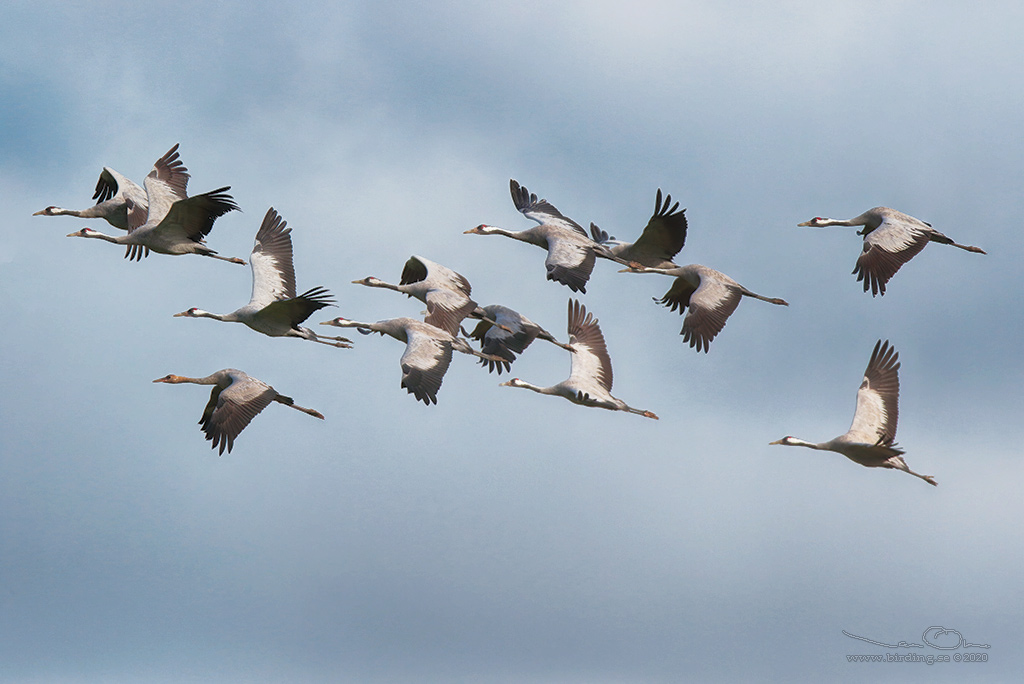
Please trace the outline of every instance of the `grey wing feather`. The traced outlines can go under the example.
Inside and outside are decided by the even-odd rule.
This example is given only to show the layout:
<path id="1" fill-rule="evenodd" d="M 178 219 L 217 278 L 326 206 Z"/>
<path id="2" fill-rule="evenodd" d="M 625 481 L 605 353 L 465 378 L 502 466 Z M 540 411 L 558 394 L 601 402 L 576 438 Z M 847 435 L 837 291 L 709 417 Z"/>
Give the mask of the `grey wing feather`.
<path id="1" fill-rule="evenodd" d="M 477 306 L 474 301 L 451 291 L 442 289 L 429 292 L 426 297 L 427 312 L 424 321 L 453 335 L 458 335 L 461 323 Z"/>
<path id="2" fill-rule="evenodd" d="M 253 286 L 250 305 L 261 308 L 279 300 L 296 298 L 296 288 L 293 261 L 293 249 L 290 235 L 291 229 L 287 227 L 287 222 L 271 207 L 266 214 L 256 235 L 250 261 L 253 277 Z"/>
<path id="3" fill-rule="evenodd" d="M 689 311 L 685 318 L 681 332 L 684 342 L 688 342 L 691 347 L 707 353 L 710 343 L 724 327 L 729 317 L 738 307 L 742 294 L 734 287 L 713 277 L 702 274 L 700 284 L 693 292 L 689 299 Z"/>
<path id="4" fill-rule="evenodd" d="M 607 391 L 611 391 L 613 380 L 612 366 L 605 341 L 597 320 L 593 315 L 587 312 L 585 307 L 576 300 L 570 300 L 568 307 L 568 332 L 571 346 L 577 351 L 571 355 L 570 381 L 580 385 L 590 382 L 597 382 Z"/>
<path id="5" fill-rule="evenodd" d="M 655 264 L 662 260 L 670 262 L 685 244 L 687 225 L 685 209 L 678 210 L 679 202 L 672 204 L 671 195 L 666 195 L 663 202 L 660 187 L 657 192 L 654 212 L 639 238 L 626 250 L 628 254 L 619 254 L 624 258 L 644 264 Z"/>
<path id="6" fill-rule="evenodd" d="M 210 232 L 216 219 L 228 212 L 239 209 L 233 198 L 226 192 L 231 186 L 226 186 L 215 190 L 179 200 L 173 203 L 160 225 L 160 229 L 181 229 L 189 239 L 198 242 Z"/>
<path id="7" fill-rule="evenodd" d="M 883 342 L 879 340 L 875 345 L 857 396 L 857 405 L 853 421 L 847 435 L 850 440 L 865 443 L 890 445 L 894 444 L 898 420 L 899 368 L 898 354 L 888 341 Z"/>
<path id="8" fill-rule="evenodd" d="M 235 439 L 242 430 L 277 396 L 277 392 L 263 382 L 248 376 L 232 376 L 232 381 L 227 388 L 214 387 L 200 423 L 208 441 L 212 441 L 212 448 L 219 448 L 219 453 L 223 454 L 225 449 L 230 453 Z"/>
<path id="9" fill-rule="evenodd" d="M 576 222 L 565 216 L 545 199 L 538 199 L 537 195 L 529 192 L 525 187 L 520 186 L 518 182 L 510 179 L 510 188 L 515 207 L 524 215 L 540 224 L 554 224 L 577 232 L 583 236 L 587 236 L 586 231 Z"/>
<path id="10" fill-rule="evenodd" d="M 453 353 L 451 344 L 416 330 L 409 330 L 407 334 L 408 338 L 406 349 L 401 358 L 400 362 L 403 374 L 401 386 L 425 404 L 437 403 L 437 394 L 440 388 L 445 374 L 451 362 Z"/>
<path id="11" fill-rule="evenodd" d="M 545 262 L 547 270 L 547 278 L 567 286 L 575 292 L 586 292 L 586 285 L 593 271 L 596 260 L 595 252 L 582 246 L 556 236 L 548 236 L 548 255 Z"/>
<path id="12" fill-rule="evenodd" d="M 118 192 L 118 181 L 111 169 L 104 167 L 99 177 L 93 197 L 97 204 L 104 202 L 114 197 Z"/>
<path id="13" fill-rule="evenodd" d="M 147 197 L 148 211 L 145 221 L 155 223 L 163 219 L 170 210 L 175 202 L 187 198 L 187 186 L 189 175 L 179 157 L 176 144 L 162 157 L 155 163 L 153 169 L 144 180 L 144 185 Z M 132 226 L 133 222 L 130 217 L 128 225 Z"/>
<path id="14" fill-rule="evenodd" d="M 592 240 L 600 244 L 607 245 L 615 242 L 615 238 L 592 222 L 591 222 L 590 227 Z"/>
<path id="15" fill-rule="evenodd" d="M 187 185 L 190 175 L 179 157 L 178 149 L 179 145 L 175 144 L 167 153 L 156 162 L 148 177 L 152 177 L 164 184 L 180 197 L 187 196 Z"/>
<path id="16" fill-rule="evenodd" d="M 334 300 L 327 289 L 317 286 L 293 298 L 274 301 L 262 308 L 260 315 L 268 319 L 285 321 L 291 328 L 296 328 L 318 310 L 335 304 Z"/>
<path id="17" fill-rule="evenodd" d="M 505 326 L 508 330 L 493 326 L 489 321 L 481 320 L 469 334 L 471 338 L 481 342 L 481 352 L 487 355 L 498 357 L 505 360 L 480 359 L 482 365 L 488 366 L 490 373 L 496 370 L 499 374 L 510 369 L 510 364 L 516 360 L 516 355 L 523 353 L 535 337 L 525 329 L 523 316 L 501 305 L 489 305 L 482 310 L 494 321 Z"/>
<path id="18" fill-rule="evenodd" d="M 886 217 L 879 226 L 864 236 L 863 251 L 857 261 L 853 273 L 857 275 L 858 282 L 863 281 L 864 292 L 871 290 L 873 295 L 884 294 L 887 283 L 903 265 L 924 249 L 929 241 L 929 234 L 906 223 Z"/>
<path id="19" fill-rule="evenodd" d="M 416 282 L 420 282 L 426 279 L 428 274 L 428 269 L 425 263 L 413 255 L 405 264 L 401 277 L 400 284 L 405 285 Z"/>

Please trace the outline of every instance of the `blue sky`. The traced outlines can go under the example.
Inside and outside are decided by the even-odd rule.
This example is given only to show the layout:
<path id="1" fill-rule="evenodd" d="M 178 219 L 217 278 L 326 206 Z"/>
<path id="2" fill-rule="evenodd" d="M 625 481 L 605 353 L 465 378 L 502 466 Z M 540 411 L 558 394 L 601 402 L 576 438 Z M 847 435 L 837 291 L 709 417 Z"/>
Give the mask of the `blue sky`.
<path id="1" fill-rule="evenodd" d="M 171 8 L 120 3 L 11 2 L 1 13 L 0 176 L 8 209 L 0 256 L 0 289 L 9 332 L 0 339 L 0 649 L 3 682 L 308 681 L 1006 681 L 1019 672 L 1024 640 L 1020 625 L 1021 337 L 1021 206 L 1022 9 L 1015 3 L 572 3 L 179 3 Z M 323 284 L 339 301 L 327 314 L 368 321 L 420 313 L 419 302 L 349 283 L 370 274 L 394 282 L 413 253 L 464 273 L 481 304 L 508 304 L 564 339 L 568 289 L 545 280 L 541 250 L 503 238 L 462 234 L 479 223 L 526 229 L 507 192 L 512 177 L 575 219 L 631 240 L 648 220 L 659 186 L 688 209 L 689 237 L 676 262 L 708 265 L 790 308 L 744 300 L 706 356 L 680 342 L 681 317 L 650 301 L 668 290 L 668 278 L 628 275 L 599 262 L 583 302 L 600 318 L 615 369 L 614 395 L 662 416 L 657 422 L 505 388 L 466 357 L 455 358 L 435 406 L 426 407 L 400 389 L 400 343 L 358 335 L 352 351 L 259 335 L 241 325 L 171 317 L 190 306 L 226 313 L 248 301 L 250 271 L 207 258 L 155 256 L 130 264 L 112 244 L 64 238 L 85 220 L 31 216 L 48 204 L 84 209 L 103 165 L 138 179 L 176 142 L 196 193 L 228 185 L 242 210 L 219 219 L 207 242 L 222 254 L 246 258 L 264 212 L 273 205 L 292 227 L 299 290 Z M 937 477 L 937 489 L 899 472 L 861 468 L 839 455 L 767 446 L 787 433 L 819 442 L 845 432 L 872 345 L 889 338 L 902 359 L 899 437 L 911 469 Z M 853 229 L 797 229 L 812 216 L 850 217 L 879 204 L 909 212 L 987 256 L 931 245 L 893 277 L 885 297 L 870 298 L 850 274 L 861 247 Z M 324 422 L 272 405 L 241 434 L 231 455 L 216 456 L 197 427 L 208 389 L 151 384 L 166 373 L 197 376 L 236 366 L 327 416 Z M 885 643 L 911 642 L 935 624 L 958 630 L 970 642 L 990 644 L 988 663 L 850 664 L 846 655 L 896 652 L 845 637 L 842 630 Z M 523 380 L 552 385 L 568 374 L 567 352 L 538 342 L 512 368 Z"/>

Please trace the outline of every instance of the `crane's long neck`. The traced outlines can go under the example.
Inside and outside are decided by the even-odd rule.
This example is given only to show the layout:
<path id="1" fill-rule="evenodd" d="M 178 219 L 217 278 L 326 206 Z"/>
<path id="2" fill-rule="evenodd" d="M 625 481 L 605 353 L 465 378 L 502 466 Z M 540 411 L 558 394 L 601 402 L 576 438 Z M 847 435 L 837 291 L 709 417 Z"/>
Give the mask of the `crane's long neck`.
<path id="1" fill-rule="evenodd" d="M 79 237 L 99 239 L 116 244 L 130 244 L 131 233 L 124 236 L 113 236 L 97 231 L 89 229 L 84 229 L 70 234 L 66 237 Z"/>
<path id="2" fill-rule="evenodd" d="M 652 412 L 648 410 L 638 409 L 624 404 L 624 410 L 630 413 L 643 416 L 649 418 L 657 420 L 660 418 Z"/>
<path id="3" fill-rule="evenodd" d="M 221 314 L 199 310 L 191 314 L 192 317 L 199 317 L 212 319 L 227 322 L 240 322 L 241 320 L 236 313 Z"/>
<path id="4" fill-rule="evenodd" d="M 180 384 L 184 383 L 202 385 L 217 385 L 222 379 L 222 374 L 216 373 L 205 377 L 197 378 L 189 377 L 185 376 L 171 375 L 156 381 L 157 382 L 165 382 L 171 384 Z"/>
<path id="5" fill-rule="evenodd" d="M 547 238 L 538 234 L 533 228 L 520 231 L 515 231 L 493 226 L 489 226 L 485 234 L 492 234 L 501 235 L 531 244 L 547 248 L 548 246 Z"/>
<path id="6" fill-rule="evenodd" d="M 79 210 L 67 209 L 60 207 L 48 207 L 48 208 L 36 214 L 37 215 L 43 215 L 56 216 L 60 215 L 67 216 L 71 216 L 83 218 L 90 218 L 95 215 L 89 212 L 93 209 Z"/>
<path id="7" fill-rule="evenodd" d="M 194 308 L 173 315 L 176 317 L 208 318 L 220 321 L 231 322 L 242 322 L 242 320 L 238 315 L 236 311 L 228 314 L 220 314 Z"/>
<path id="8" fill-rule="evenodd" d="M 651 273 L 679 277 L 683 276 L 683 267 L 667 268 L 660 268 L 644 266 L 636 262 L 628 262 L 629 267 L 620 271 L 627 273 Z"/>
<path id="9" fill-rule="evenodd" d="M 383 334 L 388 334 L 402 341 L 406 341 L 402 338 L 398 338 L 397 335 L 387 329 L 388 326 L 381 326 L 382 322 L 374 323 L 370 323 L 355 321 L 347 319 L 336 318 L 329 321 L 322 322 L 321 325 L 328 325 L 336 327 L 349 328 L 355 328 L 364 334 L 369 334 L 372 332 L 377 332 Z M 348 338 L 338 338 L 344 340 Z"/>
<path id="10" fill-rule="evenodd" d="M 520 379 L 516 378 L 501 384 L 501 386 L 507 386 L 527 389 L 540 394 L 549 395 L 556 395 L 561 396 L 558 386 L 544 387 L 538 386 Z"/>
<path id="11" fill-rule="evenodd" d="M 393 291 L 404 292 L 404 287 L 390 283 L 377 279 L 365 279 L 367 280 L 355 281 L 356 283 L 371 287 L 393 290 Z"/>
<path id="12" fill-rule="evenodd" d="M 830 450 L 828 443 L 815 443 L 792 437 L 788 437 L 771 444 L 777 444 L 791 446 L 798 446 L 805 447 L 817 450 Z"/>
<path id="13" fill-rule="evenodd" d="M 816 221 L 816 226 L 820 227 L 837 226 L 861 226 L 865 225 L 865 221 L 860 217 L 856 217 L 851 219 L 844 219 L 824 218 L 817 222 Z"/>

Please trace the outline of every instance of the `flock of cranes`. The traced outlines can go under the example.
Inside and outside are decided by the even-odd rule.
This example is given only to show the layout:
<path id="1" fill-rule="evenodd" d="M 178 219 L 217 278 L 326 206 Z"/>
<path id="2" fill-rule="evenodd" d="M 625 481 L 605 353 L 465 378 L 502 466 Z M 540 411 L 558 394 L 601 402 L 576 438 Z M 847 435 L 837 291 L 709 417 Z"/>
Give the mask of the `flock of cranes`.
<path id="1" fill-rule="evenodd" d="M 598 320 L 577 300 L 569 299 L 566 343 L 521 314 L 501 304 L 481 306 L 471 298 L 471 285 L 463 275 L 419 255 L 407 260 L 398 285 L 370 276 L 352 283 L 401 292 L 426 304 L 424 320 L 402 317 L 368 323 L 336 317 L 320 325 L 355 329 L 363 334 L 380 333 L 404 343 L 401 387 L 426 404 L 434 404 L 455 351 L 477 357 L 485 368 L 500 375 L 538 338 L 569 351 L 571 366 L 569 378 L 545 388 L 514 378 L 500 384 L 564 398 L 578 405 L 627 412 L 658 420 L 652 411 L 632 407 L 612 395 L 612 364 Z M 698 264 L 679 266 L 673 260 L 686 243 L 686 212 L 658 189 L 653 214 L 635 243 L 620 242 L 591 222 L 590 232 L 512 179 L 509 188 L 516 209 L 538 225 L 520 232 L 482 224 L 465 233 L 504 236 L 546 249 L 546 278 L 583 294 L 599 257 L 625 266 L 619 272 L 660 274 L 674 278 L 666 294 L 654 300 L 684 315 L 681 336 L 692 349 L 706 353 L 744 296 L 786 307 L 786 300 L 758 295 L 717 270 Z M 153 252 L 172 255 L 196 254 L 245 265 L 241 258 L 221 256 L 204 243 L 218 217 L 238 209 L 226 186 L 191 197 L 187 192 L 189 175 L 174 145 L 154 166 L 141 187 L 109 167 L 102 170 L 90 208 L 75 211 L 50 205 L 34 215 L 100 218 L 125 233 L 114 237 L 85 227 L 68 235 L 125 245 L 125 258 L 138 261 Z M 269 337 L 295 337 L 343 349 L 353 346 L 349 337 L 323 335 L 301 325 L 314 313 L 335 303 L 329 291 L 319 285 L 297 295 L 290 228 L 271 206 L 257 233 L 249 259 L 253 282 L 250 303 L 228 314 L 216 314 L 194 307 L 173 315 L 241 323 Z M 859 389 L 853 422 L 846 434 L 818 444 L 788 436 L 771 444 L 835 451 L 864 466 L 898 469 L 936 485 L 934 478 L 911 471 L 895 443 L 898 408 L 898 354 L 888 341 L 877 341 Z M 853 273 L 873 295 L 884 295 L 888 281 L 930 241 L 984 254 L 979 247 L 961 245 L 916 218 L 885 207 L 877 207 L 847 221 L 817 217 L 798 226 L 862 226 L 863 250 Z M 224 369 L 202 378 L 168 375 L 153 382 L 212 385 L 210 397 L 199 423 L 213 448 L 230 452 L 239 433 L 267 406 L 276 401 L 323 420 L 321 413 L 298 405 L 263 382 L 236 369 Z M 471 333 L 464 330 L 464 321 L 477 321 Z M 481 344 L 478 352 L 468 340 Z"/>

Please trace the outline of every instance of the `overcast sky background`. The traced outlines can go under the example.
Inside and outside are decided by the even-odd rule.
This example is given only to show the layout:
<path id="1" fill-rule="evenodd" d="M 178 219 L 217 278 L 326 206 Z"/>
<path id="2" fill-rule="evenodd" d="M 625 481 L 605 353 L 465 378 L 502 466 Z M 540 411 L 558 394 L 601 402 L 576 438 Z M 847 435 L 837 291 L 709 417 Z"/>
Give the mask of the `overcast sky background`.
<path id="1" fill-rule="evenodd" d="M 1021 522 L 1021 345 L 1024 8 L 1018 3 L 886 2 L 175 3 L 13 1 L 0 10 L 0 180 L 6 209 L 0 273 L 5 332 L 0 341 L 0 680 L 7 682 L 332 681 L 1004 681 L 1018 676 L 1024 660 Z M 677 263 L 703 263 L 790 307 L 745 300 L 705 356 L 681 343 L 681 317 L 654 303 L 671 281 L 598 263 L 583 301 L 600 319 L 614 363 L 616 397 L 662 416 L 658 422 L 502 387 L 468 357 L 455 358 L 435 406 L 426 407 L 400 389 L 400 343 L 356 335 L 354 350 L 261 336 L 241 325 L 171 317 L 190 306 L 226 313 L 249 301 L 250 269 L 193 256 L 125 261 L 116 245 L 64 238 L 84 225 L 114 233 L 104 222 L 31 216 L 49 204 L 85 209 L 103 165 L 139 181 L 175 142 L 191 175 L 191 194 L 227 185 L 243 210 L 219 219 L 207 242 L 222 254 L 246 258 L 265 210 L 273 205 L 292 226 L 298 287 L 328 286 L 340 304 L 311 318 L 379 319 L 420 314 L 421 303 L 348 283 L 369 274 L 394 282 L 412 253 L 443 263 L 469 277 L 480 304 L 505 303 L 564 338 L 569 289 L 545 280 L 542 250 L 504 238 L 462 234 L 479 223 L 528 229 L 508 196 L 512 177 L 581 223 L 633 240 L 647 221 L 659 186 L 688 208 L 689 236 Z M 899 436 L 910 468 L 937 478 L 937 489 L 897 471 L 863 468 L 836 454 L 767 445 L 787 434 L 822 442 L 846 431 L 872 345 L 889 338 L 902 360 Z M 854 228 L 797 229 L 812 216 L 851 217 L 879 204 L 910 212 L 987 257 L 932 244 L 894 276 L 885 297 L 871 298 L 850 273 L 861 248 Z M 257 417 L 223 458 L 212 452 L 197 425 L 209 388 L 151 384 L 166 373 L 196 376 L 237 367 L 326 415 L 324 423 L 274 404 Z M 567 377 L 567 352 L 539 341 L 513 366 L 513 375 L 546 386 Z M 918 642 L 928 626 L 945 626 L 991 649 L 889 649 L 845 637 L 842 630 L 884 643 Z M 847 654 L 987 653 L 986 663 L 848 663 Z"/>

